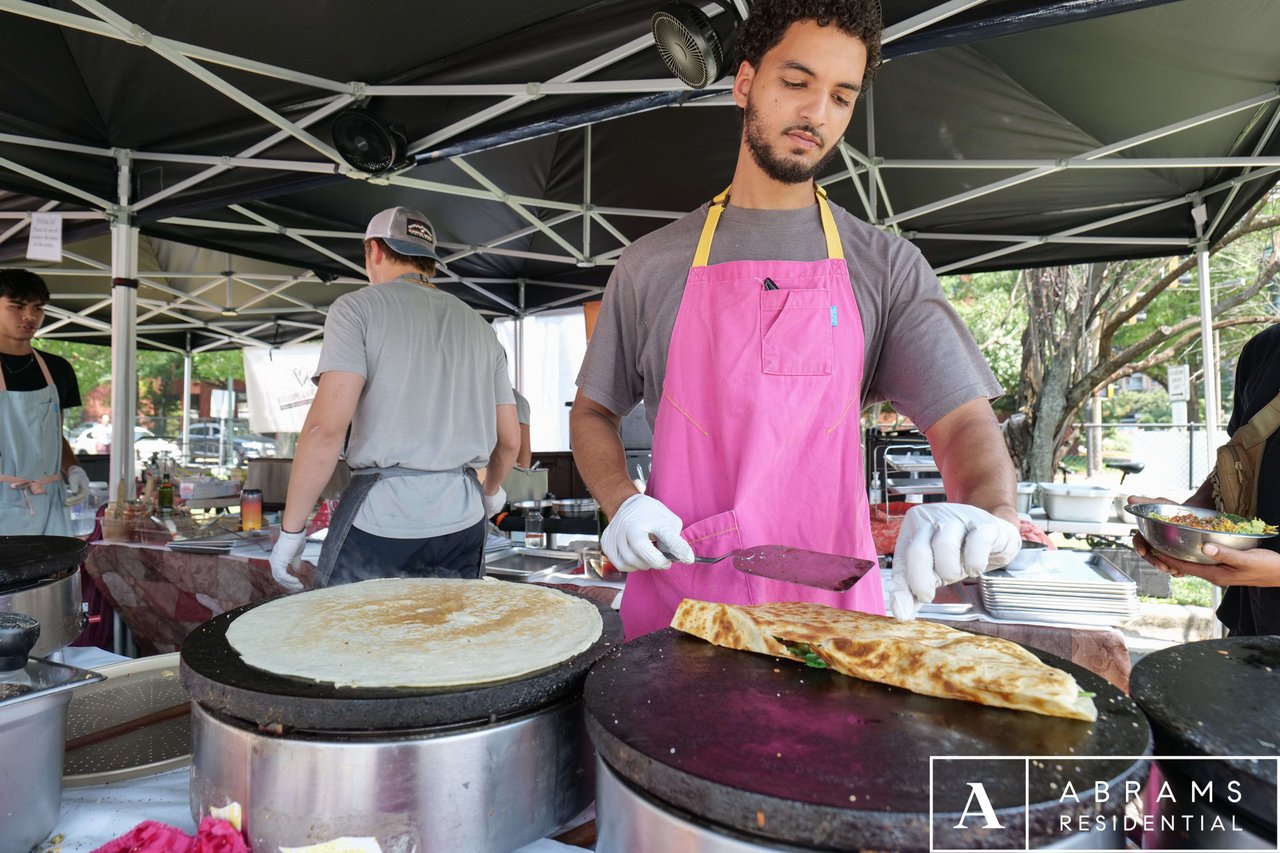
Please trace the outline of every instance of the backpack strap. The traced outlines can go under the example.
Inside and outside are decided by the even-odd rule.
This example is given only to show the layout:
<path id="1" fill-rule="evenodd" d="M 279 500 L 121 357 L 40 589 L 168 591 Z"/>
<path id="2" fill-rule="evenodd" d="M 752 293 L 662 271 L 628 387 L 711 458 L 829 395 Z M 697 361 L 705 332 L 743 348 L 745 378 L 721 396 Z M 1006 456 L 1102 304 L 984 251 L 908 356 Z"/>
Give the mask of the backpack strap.
<path id="1" fill-rule="evenodd" d="M 1251 447 L 1264 441 L 1280 427 L 1280 392 L 1232 437 L 1234 442 L 1245 447 Z"/>

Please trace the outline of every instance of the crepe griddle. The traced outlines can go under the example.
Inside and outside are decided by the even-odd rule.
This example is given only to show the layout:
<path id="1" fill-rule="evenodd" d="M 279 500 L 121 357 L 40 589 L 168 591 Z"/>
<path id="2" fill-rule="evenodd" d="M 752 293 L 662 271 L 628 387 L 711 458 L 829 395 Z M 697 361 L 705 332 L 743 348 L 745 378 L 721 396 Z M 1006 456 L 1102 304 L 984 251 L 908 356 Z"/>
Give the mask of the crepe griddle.
<path id="1" fill-rule="evenodd" d="M 1059 755 L 1064 759 L 1032 767 L 1030 816 L 1032 841 L 1050 836 L 1063 809 L 1057 801 L 1068 779 L 1080 790 L 1091 789 L 1094 781 L 1145 778 L 1147 762 L 1128 760 L 1073 762 L 1069 756 L 1145 756 L 1151 749 L 1150 729 L 1138 706 L 1101 677 L 1050 654 L 1028 649 L 1043 661 L 1071 673 L 1084 690 L 1094 692 L 1100 718 L 1093 723 L 934 698 L 773 657 L 718 647 L 670 628 L 627 643 L 592 668 L 584 689 L 588 728 L 599 755 L 628 782 L 665 804 L 731 831 L 791 844 L 843 849 L 899 849 L 929 846 L 930 756 Z M 983 765 L 1000 769 L 1001 783 L 986 786 L 993 805 L 1020 839 L 1025 831 L 1023 762 Z M 935 762 L 934 775 L 970 771 L 984 762 Z M 961 813 L 965 803 L 935 802 L 938 813 Z M 964 846 L 949 841 L 935 822 L 935 848 Z M 1052 809 L 1037 810 L 1037 803 L 1048 801 Z"/>
<path id="2" fill-rule="evenodd" d="M 87 549 L 87 543 L 79 538 L 55 536 L 0 536 L 0 590 L 39 581 L 67 570 L 78 567 L 83 560 Z"/>
<path id="3" fill-rule="evenodd" d="M 182 643 L 180 676 L 192 699 L 207 709 L 265 728 L 280 727 L 285 730 L 336 732 L 387 731 L 438 727 L 497 720 L 538 708 L 579 691 L 588 668 L 605 653 L 622 642 L 621 618 L 611 608 L 592 602 L 601 613 L 603 626 L 600 638 L 584 652 L 557 665 L 519 678 L 470 686 L 425 689 L 409 688 L 351 688 L 273 673 L 246 664 L 226 639 L 226 630 L 237 617 L 266 601 L 230 610 L 196 627 Z"/>
<path id="4" fill-rule="evenodd" d="M 1262 837 L 1274 837 L 1277 824 L 1277 761 L 1228 760 L 1229 756 L 1280 756 L 1280 730 L 1276 709 L 1280 707 L 1280 636 L 1246 636 L 1181 644 L 1146 655 L 1134 666 L 1130 681 L 1133 698 L 1152 721 L 1158 755 L 1224 756 L 1222 761 L 1169 761 L 1161 765 L 1167 776 L 1180 776 L 1202 785 L 1215 780 L 1220 788 L 1235 780 L 1240 783 L 1241 802 L 1232 804 L 1219 797 L 1213 800 L 1215 808 L 1237 810 L 1263 829 Z"/>

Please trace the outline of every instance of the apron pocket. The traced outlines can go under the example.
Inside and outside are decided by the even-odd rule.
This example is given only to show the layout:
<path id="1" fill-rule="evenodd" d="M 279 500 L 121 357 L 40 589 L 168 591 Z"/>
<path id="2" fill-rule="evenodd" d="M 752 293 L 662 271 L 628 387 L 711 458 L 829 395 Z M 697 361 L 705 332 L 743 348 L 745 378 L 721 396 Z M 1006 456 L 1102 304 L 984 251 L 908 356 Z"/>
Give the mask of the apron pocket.
<path id="1" fill-rule="evenodd" d="M 767 375 L 831 375 L 833 362 L 833 339 L 832 308 L 827 289 L 780 289 L 760 291 L 760 323 L 762 370 Z"/>
<path id="2" fill-rule="evenodd" d="M 735 510 L 729 510 L 697 521 L 682 529 L 681 536 L 690 544 L 696 556 L 707 557 L 717 557 L 741 547 L 741 537 Z"/>

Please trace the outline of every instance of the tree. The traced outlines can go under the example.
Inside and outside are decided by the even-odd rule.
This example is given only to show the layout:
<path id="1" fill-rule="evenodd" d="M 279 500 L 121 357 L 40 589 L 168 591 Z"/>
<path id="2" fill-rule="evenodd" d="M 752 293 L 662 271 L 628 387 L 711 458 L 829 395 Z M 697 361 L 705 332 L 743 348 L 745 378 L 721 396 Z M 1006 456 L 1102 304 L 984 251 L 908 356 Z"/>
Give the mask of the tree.
<path id="1" fill-rule="evenodd" d="M 1166 364 L 1176 359 L 1201 361 L 1199 301 L 1194 279 L 1197 261 L 1194 255 L 1185 258 L 1133 260 L 1021 271 L 1015 285 L 1026 305 L 1015 415 L 1006 422 L 1006 437 L 1023 480 L 1049 480 L 1070 439 L 1072 427 L 1088 399 L 1112 383 L 1139 372 L 1163 376 Z M 1280 223 L 1275 195 L 1249 212 L 1238 225 L 1208 250 L 1212 258 L 1213 328 L 1223 330 L 1222 360 L 1232 359 L 1258 326 L 1277 321 L 1273 287 L 1280 268 Z"/>

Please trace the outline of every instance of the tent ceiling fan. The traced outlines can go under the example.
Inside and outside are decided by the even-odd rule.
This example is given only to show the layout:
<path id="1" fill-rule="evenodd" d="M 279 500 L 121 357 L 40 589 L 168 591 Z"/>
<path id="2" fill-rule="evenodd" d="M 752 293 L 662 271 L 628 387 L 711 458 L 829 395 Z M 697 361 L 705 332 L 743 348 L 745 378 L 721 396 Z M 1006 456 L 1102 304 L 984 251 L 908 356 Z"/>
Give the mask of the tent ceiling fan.
<path id="1" fill-rule="evenodd" d="M 663 61 L 671 73 L 691 88 L 702 89 L 724 76 L 732 57 L 732 43 L 738 27 L 744 21 L 750 6 L 749 2 L 742 2 L 743 8 L 731 0 L 713 0 L 726 11 L 713 19 L 708 17 L 699 6 L 679 0 L 666 5 L 652 16 L 651 22 L 653 39 Z"/>
<path id="2" fill-rule="evenodd" d="M 353 168 L 373 174 L 379 174 L 407 165 L 407 137 L 400 128 L 385 123 L 379 119 L 365 106 L 348 109 L 338 114 L 331 127 L 331 134 L 335 148 L 343 159 Z"/>

